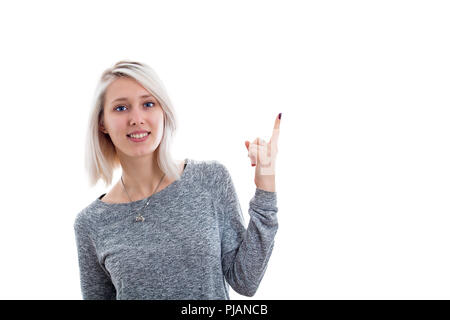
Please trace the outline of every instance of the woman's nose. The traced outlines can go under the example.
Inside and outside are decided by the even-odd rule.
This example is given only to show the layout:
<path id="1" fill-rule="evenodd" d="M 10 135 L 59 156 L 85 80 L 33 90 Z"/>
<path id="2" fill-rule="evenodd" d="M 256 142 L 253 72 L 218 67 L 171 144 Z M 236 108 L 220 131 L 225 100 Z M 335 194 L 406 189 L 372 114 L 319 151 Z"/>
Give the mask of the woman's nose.
<path id="1" fill-rule="evenodd" d="M 133 107 L 132 112 L 130 112 L 130 124 L 133 125 L 137 123 L 143 123 L 143 112 L 136 107 Z"/>

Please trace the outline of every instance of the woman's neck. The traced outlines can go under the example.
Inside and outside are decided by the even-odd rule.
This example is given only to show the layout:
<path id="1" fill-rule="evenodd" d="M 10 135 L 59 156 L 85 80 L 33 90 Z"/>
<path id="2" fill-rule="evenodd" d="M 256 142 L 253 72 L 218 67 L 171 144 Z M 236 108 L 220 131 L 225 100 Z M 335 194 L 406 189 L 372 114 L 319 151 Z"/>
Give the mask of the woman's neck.
<path id="1" fill-rule="evenodd" d="M 161 187 L 164 181 L 160 181 L 164 174 L 164 173 L 159 167 L 155 159 L 151 155 L 147 157 L 134 157 L 121 162 L 122 168 L 122 178 L 127 192 L 133 201 L 144 198 L 157 191 L 155 189 L 159 183 Z"/>

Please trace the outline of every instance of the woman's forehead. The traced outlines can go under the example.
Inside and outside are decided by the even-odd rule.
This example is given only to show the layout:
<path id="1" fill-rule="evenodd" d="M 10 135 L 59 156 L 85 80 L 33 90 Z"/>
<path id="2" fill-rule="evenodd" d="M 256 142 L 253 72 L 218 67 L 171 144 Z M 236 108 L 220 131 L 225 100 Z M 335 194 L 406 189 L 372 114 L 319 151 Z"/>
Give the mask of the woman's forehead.
<path id="1" fill-rule="evenodd" d="M 135 80 L 130 78 L 126 78 L 122 77 L 124 78 L 119 78 L 112 82 L 108 87 L 105 95 L 106 101 L 111 101 L 111 102 L 123 100 L 134 99 L 137 97 L 142 98 L 154 97 L 151 93 Z"/>

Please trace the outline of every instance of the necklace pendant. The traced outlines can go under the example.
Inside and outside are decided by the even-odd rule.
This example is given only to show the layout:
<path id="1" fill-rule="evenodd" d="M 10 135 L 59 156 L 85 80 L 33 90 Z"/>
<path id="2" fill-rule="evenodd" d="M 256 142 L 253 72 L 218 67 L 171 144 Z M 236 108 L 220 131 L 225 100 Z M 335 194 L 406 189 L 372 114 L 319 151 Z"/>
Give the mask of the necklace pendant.
<path id="1" fill-rule="evenodd" d="M 144 222 L 145 218 L 140 214 L 136 217 L 136 222 Z"/>

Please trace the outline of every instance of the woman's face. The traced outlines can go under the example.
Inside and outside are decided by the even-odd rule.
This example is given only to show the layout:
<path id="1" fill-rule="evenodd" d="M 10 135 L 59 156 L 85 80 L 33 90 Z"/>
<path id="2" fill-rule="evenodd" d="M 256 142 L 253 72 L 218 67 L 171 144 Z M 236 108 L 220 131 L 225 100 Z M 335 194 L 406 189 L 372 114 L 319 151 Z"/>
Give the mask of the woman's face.
<path id="1" fill-rule="evenodd" d="M 133 79 L 125 77 L 121 77 L 112 82 L 108 87 L 105 93 L 103 116 L 103 126 L 101 119 L 100 124 L 100 130 L 105 133 L 108 133 L 118 153 L 122 153 L 131 157 L 148 155 L 154 151 L 159 145 L 163 135 L 164 121 L 163 110 L 156 98 L 137 82 Z M 143 131 L 151 133 L 142 141 L 138 142 L 129 136 L 133 131 Z"/>

